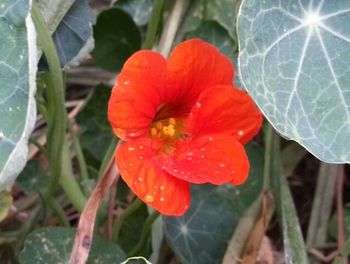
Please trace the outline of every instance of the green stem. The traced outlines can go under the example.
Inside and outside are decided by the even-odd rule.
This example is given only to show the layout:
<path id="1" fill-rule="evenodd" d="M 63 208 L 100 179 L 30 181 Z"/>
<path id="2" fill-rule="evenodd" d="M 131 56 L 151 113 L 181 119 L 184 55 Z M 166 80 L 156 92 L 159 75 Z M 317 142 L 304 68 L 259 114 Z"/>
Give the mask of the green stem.
<path id="1" fill-rule="evenodd" d="M 64 155 L 62 161 L 62 173 L 60 178 L 60 182 L 59 182 L 68 198 L 72 203 L 74 207 L 75 208 L 80 212 L 82 212 L 86 202 L 86 198 L 81 189 L 73 174 L 71 162 L 69 149 L 67 140 L 65 140 L 63 146 Z"/>
<path id="2" fill-rule="evenodd" d="M 115 152 L 118 141 L 119 140 L 115 137 L 113 137 L 112 141 L 111 141 L 104 157 L 100 166 L 99 173 L 98 171 L 98 175 L 100 178 L 106 169 L 109 163 Z"/>
<path id="3" fill-rule="evenodd" d="M 48 153 L 45 147 L 38 142 L 37 140 L 33 138 L 29 138 L 29 142 L 37 147 L 41 153 L 47 156 L 48 154 Z"/>
<path id="4" fill-rule="evenodd" d="M 64 83 L 59 60 L 55 46 L 46 24 L 39 10 L 35 1 L 33 1 L 32 10 L 32 16 L 43 51 L 46 57 L 50 72 L 47 76 L 47 81 L 48 123 L 48 131 L 47 135 L 48 149 L 48 157 L 51 174 L 51 180 L 47 191 L 43 194 L 45 201 L 51 201 L 48 197 L 52 196 L 60 183 L 70 200 L 77 210 L 82 211 L 85 203 L 86 199 L 74 177 L 72 170 L 68 145 L 66 141 L 66 136 L 67 114 L 65 108 Z M 51 202 L 49 205 L 54 206 Z"/>
<path id="5" fill-rule="evenodd" d="M 125 220 L 131 215 L 138 209 L 140 208 L 140 206 L 144 203 L 138 198 L 136 198 L 134 202 L 116 219 L 113 225 L 113 233 L 112 237 L 113 241 L 117 242 L 119 237 L 121 228 Z"/>
<path id="6" fill-rule="evenodd" d="M 80 181 L 85 181 L 89 179 L 89 178 L 86 161 L 83 153 L 79 139 L 77 136 L 77 135 L 72 126 L 72 122 L 68 119 L 67 120 L 68 129 L 72 137 L 73 144 L 77 157 L 80 173 Z"/>
<path id="7" fill-rule="evenodd" d="M 56 201 L 53 197 L 48 195 L 42 194 L 42 197 L 45 202 L 54 212 L 59 219 L 62 225 L 68 227 L 70 226 L 69 221 L 64 211 Z"/>
<path id="8" fill-rule="evenodd" d="M 345 263 L 345 262 L 347 258 L 350 254 L 350 237 L 345 243 L 343 247 L 339 253 L 339 256 L 335 258 L 335 260 L 331 263 L 334 264 L 341 264 Z"/>
<path id="9" fill-rule="evenodd" d="M 266 128 L 265 135 L 265 153 L 264 172 L 263 177 L 264 181 L 263 186 L 263 191 L 265 192 L 270 191 L 271 185 L 271 175 L 272 157 L 273 137 L 273 129 L 271 125 L 269 124 L 268 123 Z"/>
<path id="10" fill-rule="evenodd" d="M 46 194 L 44 195 L 52 195 L 56 189 L 58 185 L 61 172 L 61 164 L 63 152 L 63 142 L 65 137 L 66 125 L 66 113 L 64 105 L 64 84 L 59 60 L 55 46 L 43 17 L 40 12 L 35 1 L 33 1 L 32 10 L 32 16 L 37 32 L 41 47 L 46 57 L 49 68 L 47 93 L 48 99 L 48 133 L 47 137 L 48 147 L 48 156 L 50 169 L 52 176 L 51 181 Z"/>
<path id="11" fill-rule="evenodd" d="M 156 38 L 157 31 L 159 23 L 161 18 L 163 5 L 164 4 L 164 0 L 155 0 L 152 11 L 150 20 L 149 20 L 146 37 L 142 47 L 144 49 L 151 49 L 154 45 Z"/>
<path id="12" fill-rule="evenodd" d="M 149 215 L 144 224 L 143 227 L 139 241 L 136 245 L 128 254 L 128 256 L 132 256 L 135 255 L 141 251 L 144 247 L 146 243 L 149 236 L 149 234 L 151 230 L 153 222 L 158 218 L 159 214 L 159 212 L 155 211 L 150 215 Z"/>

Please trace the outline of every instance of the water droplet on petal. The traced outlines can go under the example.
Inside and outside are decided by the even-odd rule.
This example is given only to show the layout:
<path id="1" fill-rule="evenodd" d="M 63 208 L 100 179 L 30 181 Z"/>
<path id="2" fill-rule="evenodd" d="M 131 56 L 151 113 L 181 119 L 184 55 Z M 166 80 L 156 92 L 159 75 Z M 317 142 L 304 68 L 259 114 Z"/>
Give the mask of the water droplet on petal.
<path id="1" fill-rule="evenodd" d="M 130 151 L 134 151 L 136 149 L 133 147 L 129 147 L 128 150 Z"/>
<path id="2" fill-rule="evenodd" d="M 220 163 L 220 167 L 224 168 L 225 166 L 225 164 L 224 163 Z"/>
<path id="3" fill-rule="evenodd" d="M 205 158 L 205 155 L 202 155 L 199 157 L 204 158 Z"/>
<path id="4" fill-rule="evenodd" d="M 128 79 L 127 81 L 126 79 L 124 82 L 124 85 L 128 85 L 129 83 Z"/>
<path id="5" fill-rule="evenodd" d="M 139 147 L 140 150 L 144 149 L 144 147 L 145 146 L 141 145 Z"/>
<path id="6" fill-rule="evenodd" d="M 209 142 L 210 141 L 213 141 L 213 137 L 208 137 Z"/>
<path id="7" fill-rule="evenodd" d="M 164 190 L 165 188 L 162 184 L 160 187 L 160 190 Z"/>
<path id="8" fill-rule="evenodd" d="M 145 194 L 144 200 L 148 203 L 150 203 L 154 201 L 154 197 L 152 195 L 148 194 L 146 196 Z"/>
<path id="9" fill-rule="evenodd" d="M 164 197 L 160 197 L 160 202 L 163 202 L 165 200 Z"/>
<path id="10" fill-rule="evenodd" d="M 143 156 L 139 155 L 138 157 L 141 161 L 143 158 Z"/>
<path id="11" fill-rule="evenodd" d="M 243 136 L 244 135 L 244 131 L 243 130 L 239 130 L 238 133 L 239 136 Z"/>
<path id="12" fill-rule="evenodd" d="M 138 177 L 138 180 L 141 182 L 143 182 L 143 178 L 142 177 Z"/>
<path id="13" fill-rule="evenodd" d="M 196 102 L 195 106 L 196 108 L 200 108 L 201 107 L 201 103 L 197 102 Z"/>

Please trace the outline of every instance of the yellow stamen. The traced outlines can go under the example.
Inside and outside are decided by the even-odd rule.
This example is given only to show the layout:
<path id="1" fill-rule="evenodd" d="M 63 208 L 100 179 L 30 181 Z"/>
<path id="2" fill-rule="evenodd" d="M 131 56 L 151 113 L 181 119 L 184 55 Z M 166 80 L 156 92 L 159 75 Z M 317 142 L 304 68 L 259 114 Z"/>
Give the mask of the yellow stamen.
<path id="1" fill-rule="evenodd" d="M 157 134 L 157 129 L 153 127 L 151 129 L 151 134 L 152 136 L 156 136 Z"/>

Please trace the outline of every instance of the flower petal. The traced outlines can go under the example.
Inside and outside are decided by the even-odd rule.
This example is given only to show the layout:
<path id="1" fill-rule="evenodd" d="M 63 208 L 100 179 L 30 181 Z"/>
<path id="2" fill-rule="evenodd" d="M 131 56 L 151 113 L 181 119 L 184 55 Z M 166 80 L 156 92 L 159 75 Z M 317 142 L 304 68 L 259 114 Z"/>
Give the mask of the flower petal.
<path id="1" fill-rule="evenodd" d="M 123 179 L 134 193 L 147 204 L 153 207 L 161 213 L 167 215 L 183 215 L 188 208 L 190 203 L 190 188 L 189 183 L 174 177 L 162 169 L 150 146 L 151 144 L 151 140 L 146 138 L 139 138 L 134 140 L 126 142 L 120 145 L 116 154 L 116 161 L 121 175 Z"/>
<path id="2" fill-rule="evenodd" d="M 177 178 L 198 184 L 207 183 L 217 184 L 217 185 L 228 182 L 232 182 L 236 185 L 243 183 L 247 178 L 249 171 L 249 162 L 244 147 L 234 138 L 230 136 L 215 134 L 217 135 L 210 135 L 202 136 L 193 140 L 184 140 L 178 144 L 174 153 L 173 154 L 163 158 L 163 168 Z"/>
<path id="3" fill-rule="evenodd" d="M 166 60 L 160 54 L 146 50 L 135 52 L 127 61 L 118 77 L 110 98 L 108 108 L 108 117 L 115 134 L 123 140 L 137 137 L 149 133 L 150 126 L 160 104 L 165 85 Z"/>
<path id="4" fill-rule="evenodd" d="M 249 95 L 245 92 L 231 86 L 215 86 L 202 92 L 192 110 L 187 121 L 188 131 L 192 136 L 217 133 L 222 134 L 231 135 L 243 144 L 247 143 L 250 140 L 257 134 L 261 127 L 263 119 L 260 112 Z"/>
<path id="5" fill-rule="evenodd" d="M 219 52 L 215 47 L 210 44 L 199 39 L 192 39 L 181 43 L 176 47 L 170 55 L 167 62 L 167 82 L 168 88 L 166 91 L 166 100 L 170 103 L 178 101 L 182 102 L 182 107 L 186 107 L 190 109 L 196 101 L 199 95 L 204 89 L 214 85 L 232 85 L 234 73 L 234 69 L 230 60 Z"/>

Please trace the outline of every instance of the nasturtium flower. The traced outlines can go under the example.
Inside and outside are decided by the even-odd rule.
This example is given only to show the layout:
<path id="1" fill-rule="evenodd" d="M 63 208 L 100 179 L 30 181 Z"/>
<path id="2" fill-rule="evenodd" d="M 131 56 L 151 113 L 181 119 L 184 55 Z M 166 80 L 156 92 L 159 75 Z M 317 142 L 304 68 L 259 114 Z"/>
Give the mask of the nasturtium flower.
<path id="1" fill-rule="evenodd" d="M 233 86 L 234 69 L 232 63 L 213 46 L 199 39 L 192 39 L 179 44 L 172 52 L 167 60 L 161 55 L 153 51 L 143 50 L 135 53 L 127 60 L 113 87 L 108 107 L 108 117 L 114 132 L 123 142 L 116 151 L 116 162 L 123 179 L 134 193 L 147 204 L 166 215 L 183 215 L 190 206 L 190 183 L 198 184 L 207 183 L 218 185 L 225 183 L 242 184 L 247 178 L 249 171 L 249 162 L 243 145 L 259 132 L 263 118 L 247 93 Z"/>

